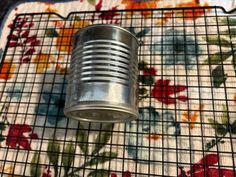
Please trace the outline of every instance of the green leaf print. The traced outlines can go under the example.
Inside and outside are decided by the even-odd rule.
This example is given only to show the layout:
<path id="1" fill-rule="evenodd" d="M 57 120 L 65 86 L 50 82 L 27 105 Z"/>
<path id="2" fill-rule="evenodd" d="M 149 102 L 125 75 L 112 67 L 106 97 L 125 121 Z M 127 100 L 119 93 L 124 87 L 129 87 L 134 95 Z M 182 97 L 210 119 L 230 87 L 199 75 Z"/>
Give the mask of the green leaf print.
<path id="1" fill-rule="evenodd" d="M 224 72 L 223 66 L 221 65 L 217 66 L 212 72 L 213 81 L 213 85 L 215 88 L 219 88 L 221 85 L 221 84 L 225 82 L 227 78 L 227 76 Z"/>
<path id="2" fill-rule="evenodd" d="M 58 37 L 59 34 L 57 32 L 54 28 L 48 28 L 50 29 L 46 29 L 45 34 L 47 37 Z"/>
<path id="3" fill-rule="evenodd" d="M 110 174 L 109 174 L 108 170 L 102 169 L 98 169 L 100 170 L 95 170 L 89 173 L 88 176 L 89 177 L 109 177 Z"/>
<path id="4" fill-rule="evenodd" d="M 35 152 L 33 157 L 31 161 L 30 168 L 30 172 L 31 176 L 36 177 L 41 177 L 42 170 L 41 167 L 40 162 L 41 164 L 40 159 L 39 152 Z"/>
<path id="5" fill-rule="evenodd" d="M 75 153 L 75 145 L 71 140 L 71 142 L 67 144 L 63 152 L 62 159 L 62 163 L 64 166 L 64 167 L 66 174 L 69 170 L 71 166 L 73 161 L 74 161 Z"/>
<path id="6" fill-rule="evenodd" d="M 230 52 L 218 52 L 214 54 L 210 54 L 208 58 L 205 60 L 203 64 L 209 64 L 213 65 L 215 64 L 219 64 L 227 59 L 232 55 L 232 51 L 228 51 Z"/>
<path id="7" fill-rule="evenodd" d="M 49 160 L 53 165 L 55 172 L 55 177 L 59 176 L 57 175 L 58 173 L 58 164 L 60 153 L 60 145 L 56 138 L 55 137 L 53 141 L 53 138 L 51 138 L 48 144 L 47 150 L 47 154 L 49 158 Z"/>
<path id="8" fill-rule="evenodd" d="M 80 125 L 78 129 L 76 137 L 77 141 L 77 143 L 83 153 L 86 154 L 88 153 L 88 146 L 87 148 L 88 142 L 87 143 L 88 139 L 88 135 L 84 132 L 84 128 L 80 122 Z"/>
<path id="9" fill-rule="evenodd" d="M 101 152 L 103 153 L 99 153 L 96 157 L 92 158 L 89 162 L 87 162 L 85 166 L 91 166 L 101 164 L 111 160 L 117 157 L 117 153 L 113 152 Z"/>
<path id="10" fill-rule="evenodd" d="M 113 124 L 107 124 L 97 136 L 95 140 L 95 146 L 93 150 L 92 151 L 92 155 L 96 154 L 97 153 L 107 144 L 111 137 L 113 128 Z"/>

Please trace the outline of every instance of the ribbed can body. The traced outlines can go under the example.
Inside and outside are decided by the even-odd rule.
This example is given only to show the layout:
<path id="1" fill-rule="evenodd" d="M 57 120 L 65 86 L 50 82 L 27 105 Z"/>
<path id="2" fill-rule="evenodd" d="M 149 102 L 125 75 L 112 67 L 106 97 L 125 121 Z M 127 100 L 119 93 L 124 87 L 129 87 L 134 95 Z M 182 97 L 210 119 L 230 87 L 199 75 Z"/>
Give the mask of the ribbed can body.
<path id="1" fill-rule="evenodd" d="M 138 95 L 137 97 L 138 87 L 137 81 L 138 73 L 138 61 L 137 56 L 138 42 L 135 36 L 128 31 L 120 27 L 112 25 L 92 25 L 82 29 L 74 36 L 74 46 L 72 54 L 67 90 L 65 107 L 64 111 L 66 116 L 81 120 L 97 122 L 122 122 L 135 119 L 138 117 Z"/>

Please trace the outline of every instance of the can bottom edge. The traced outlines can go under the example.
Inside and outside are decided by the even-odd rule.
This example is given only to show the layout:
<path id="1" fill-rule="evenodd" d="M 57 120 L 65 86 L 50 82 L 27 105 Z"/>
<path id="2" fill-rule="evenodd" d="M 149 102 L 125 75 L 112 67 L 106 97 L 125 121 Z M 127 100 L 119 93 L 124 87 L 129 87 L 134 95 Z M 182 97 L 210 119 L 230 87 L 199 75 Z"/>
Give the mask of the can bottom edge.
<path id="1" fill-rule="evenodd" d="M 84 105 L 80 105 L 75 107 L 67 109 L 64 109 L 64 112 L 67 117 L 76 119 L 77 120 L 90 122 L 109 123 L 113 123 L 126 122 L 138 119 L 138 113 L 134 113 L 134 112 L 128 109 L 116 107 L 108 106 L 98 106 Z"/>

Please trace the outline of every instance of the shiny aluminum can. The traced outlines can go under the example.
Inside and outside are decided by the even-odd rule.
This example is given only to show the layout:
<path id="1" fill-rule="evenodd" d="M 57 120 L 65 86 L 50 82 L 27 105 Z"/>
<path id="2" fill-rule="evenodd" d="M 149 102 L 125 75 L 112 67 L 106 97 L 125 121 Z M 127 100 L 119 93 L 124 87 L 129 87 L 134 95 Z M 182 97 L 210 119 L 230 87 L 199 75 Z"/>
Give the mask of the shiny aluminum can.
<path id="1" fill-rule="evenodd" d="M 100 24 L 98 25 L 92 25 L 81 29 L 74 35 L 73 49 L 70 67 L 64 112 L 67 117 L 93 122 L 124 122 L 130 120 L 138 119 L 138 85 L 137 81 L 138 73 L 138 60 L 137 56 L 139 42 L 136 37 L 129 31 L 121 27 L 113 25 Z"/>

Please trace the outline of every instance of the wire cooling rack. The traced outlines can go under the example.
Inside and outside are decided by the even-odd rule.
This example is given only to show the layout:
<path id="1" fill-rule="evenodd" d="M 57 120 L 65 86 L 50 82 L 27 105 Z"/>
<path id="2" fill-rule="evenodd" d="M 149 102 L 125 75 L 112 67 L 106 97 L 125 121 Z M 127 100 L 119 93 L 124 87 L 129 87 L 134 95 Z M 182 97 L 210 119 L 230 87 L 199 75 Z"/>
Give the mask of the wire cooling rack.
<path id="1" fill-rule="evenodd" d="M 0 82 L 1 100 L 1 135 L 0 168 L 2 175 L 27 176 L 114 176 L 183 176 L 236 176 L 236 124 L 235 120 L 236 96 L 235 77 L 236 15 L 232 13 L 227 13 L 220 7 L 203 7 L 198 8 L 161 9 L 154 10 L 83 12 L 70 13 L 67 19 L 52 13 L 18 14 L 12 25 L 8 25 L 11 29 L 1 64 Z M 133 32 L 140 39 L 139 56 L 139 115 L 139 120 L 124 124 L 100 124 L 79 122 L 75 120 L 64 118 L 63 111 L 66 82 L 72 47 L 72 35 L 83 26 L 101 23 L 111 23 L 119 25 Z"/>

